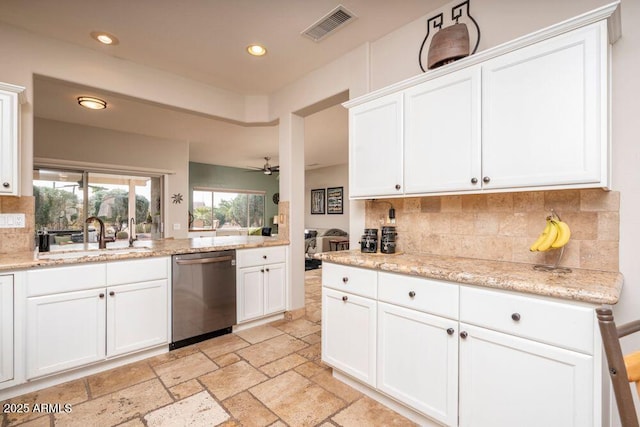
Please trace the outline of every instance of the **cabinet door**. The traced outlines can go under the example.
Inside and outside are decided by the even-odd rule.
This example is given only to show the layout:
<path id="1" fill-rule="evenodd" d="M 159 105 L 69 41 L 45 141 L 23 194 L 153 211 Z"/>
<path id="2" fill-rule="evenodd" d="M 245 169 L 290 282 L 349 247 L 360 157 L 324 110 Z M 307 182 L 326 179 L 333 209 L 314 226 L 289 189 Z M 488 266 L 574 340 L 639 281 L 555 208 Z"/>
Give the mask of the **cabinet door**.
<path id="1" fill-rule="evenodd" d="M 286 275 L 285 264 L 273 264 L 265 266 L 264 297 L 265 297 L 264 314 L 270 314 L 284 311 L 286 307 L 286 285 Z"/>
<path id="2" fill-rule="evenodd" d="M 89 290 L 27 298 L 27 321 L 26 332 L 27 378 L 29 379 L 98 361 L 105 358 L 105 289 Z"/>
<path id="3" fill-rule="evenodd" d="M 598 23 L 501 56 L 486 62 L 482 72 L 482 132 L 483 188 L 512 188 L 534 186 L 592 184 L 608 185 L 607 98 L 606 23 Z"/>
<path id="4" fill-rule="evenodd" d="M 262 316 L 264 313 L 264 267 L 259 266 L 257 267 L 241 268 L 237 270 L 238 274 L 237 301 L 237 316 L 238 322 L 249 320 Z"/>
<path id="5" fill-rule="evenodd" d="M 373 387 L 376 385 L 376 302 L 370 299 L 329 289 L 323 287 L 322 294 L 322 361 Z"/>
<path id="6" fill-rule="evenodd" d="M 480 66 L 475 66 L 421 84 L 405 91 L 405 126 L 404 175 L 405 193 L 423 193 L 481 189 L 480 94 Z"/>
<path id="7" fill-rule="evenodd" d="M 11 194 L 17 195 L 18 190 L 17 185 L 17 161 L 18 137 L 17 118 L 18 110 L 17 94 L 0 90 L 0 194 L 6 195 Z"/>
<path id="8" fill-rule="evenodd" d="M 461 323 L 459 329 L 468 335 L 460 341 L 460 370 L 459 374 L 460 406 L 460 426 L 486 427 L 540 427 L 579 427 L 594 426 L 593 411 L 593 388 L 594 378 L 593 357 L 583 354 Z"/>
<path id="9" fill-rule="evenodd" d="M 382 391 L 420 412 L 447 425 L 457 425 L 458 392 L 458 347 L 457 322 L 451 320 L 388 304 L 378 302 L 378 334 L 377 387 Z"/>
<path id="10" fill-rule="evenodd" d="M 403 191 L 402 185 L 403 117 L 402 93 L 388 95 L 352 108 L 349 112 L 349 150 L 350 196 L 357 197 L 392 195 L 400 195 Z"/>
<path id="11" fill-rule="evenodd" d="M 13 347 L 14 335 L 14 313 L 13 308 L 14 304 L 13 283 L 13 275 L 0 276 L 0 382 L 13 379 L 14 345 Z"/>
<path id="12" fill-rule="evenodd" d="M 107 356 L 114 356 L 154 346 L 168 343 L 168 284 L 167 279 L 109 287 L 107 291 Z"/>

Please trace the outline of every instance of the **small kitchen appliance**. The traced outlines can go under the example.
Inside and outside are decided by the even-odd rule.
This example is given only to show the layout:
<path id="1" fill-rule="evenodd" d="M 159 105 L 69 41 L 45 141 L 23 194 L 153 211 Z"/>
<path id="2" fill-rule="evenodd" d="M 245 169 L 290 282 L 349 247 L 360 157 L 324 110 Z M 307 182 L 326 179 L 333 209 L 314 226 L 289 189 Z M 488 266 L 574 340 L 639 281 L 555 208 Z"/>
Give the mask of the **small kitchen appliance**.
<path id="1" fill-rule="evenodd" d="M 396 238 L 397 234 L 396 230 L 394 226 L 382 226 L 380 245 L 380 253 L 390 254 L 395 253 L 396 245 Z"/>
<path id="2" fill-rule="evenodd" d="M 378 248 L 378 229 L 368 228 L 365 229 L 360 242 L 361 248 L 361 253 L 376 253 Z"/>

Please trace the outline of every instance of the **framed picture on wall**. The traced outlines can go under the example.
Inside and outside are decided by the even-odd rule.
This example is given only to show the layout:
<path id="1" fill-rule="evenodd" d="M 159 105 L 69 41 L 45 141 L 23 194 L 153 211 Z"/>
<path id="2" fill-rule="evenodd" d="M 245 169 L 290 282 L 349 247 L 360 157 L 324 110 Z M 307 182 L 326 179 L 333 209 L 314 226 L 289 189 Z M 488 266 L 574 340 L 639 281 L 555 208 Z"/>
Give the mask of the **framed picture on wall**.
<path id="1" fill-rule="evenodd" d="M 327 214 L 343 214 L 343 187 L 335 187 L 331 188 L 327 188 Z"/>
<path id="2" fill-rule="evenodd" d="M 325 189 L 311 189 L 311 214 L 325 214 Z"/>

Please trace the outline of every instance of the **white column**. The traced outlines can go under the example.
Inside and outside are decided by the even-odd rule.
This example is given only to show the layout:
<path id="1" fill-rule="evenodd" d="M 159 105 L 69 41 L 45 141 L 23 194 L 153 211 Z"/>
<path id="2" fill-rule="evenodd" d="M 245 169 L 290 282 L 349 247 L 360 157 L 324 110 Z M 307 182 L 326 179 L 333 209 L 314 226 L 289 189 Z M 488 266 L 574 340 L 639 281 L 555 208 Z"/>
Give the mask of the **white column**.
<path id="1" fill-rule="evenodd" d="M 290 246 L 288 264 L 289 264 L 288 281 L 289 287 L 288 310 L 294 310 L 304 307 L 305 302 L 304 295 L 304 184 L 305 177 L 304 138 L 304 119 L 292 113 L 280 117 L 279 127 L 280 200 L 289 201 L 289 211 L 286 218 L 289 224 L 289 234 Z"/>

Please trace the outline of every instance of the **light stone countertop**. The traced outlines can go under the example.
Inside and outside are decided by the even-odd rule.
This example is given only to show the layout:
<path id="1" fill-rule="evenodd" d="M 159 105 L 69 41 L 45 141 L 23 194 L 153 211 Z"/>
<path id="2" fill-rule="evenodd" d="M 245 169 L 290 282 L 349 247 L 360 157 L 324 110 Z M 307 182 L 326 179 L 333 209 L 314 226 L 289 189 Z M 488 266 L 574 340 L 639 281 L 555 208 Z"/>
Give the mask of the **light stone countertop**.
<path id="1" fill-rule="evenodd" d="M 485 287 L 526 293 L 597 304 L 617 304 L 623 284 L 623 277 L 621 273 L 581 269 L 574 269 L 569 273 L 536 271 L 531 264 L 432 255 L 392 254 L 372 254 L 362 253 L 358 250 L 317 253 L 314 258 L 333 263 L 442 280 Z"/>
<path id="2" fill-rule="evenodd" d="M 218 237 L 203 237 L 184 239 L 172 239 L 141 241 L 134 242 L 134 248 L 132 252 L 128 252 L 128 241 L 107 243 L 107 249 L 99 250 L 96 243 L 74 245 L 73 249 L 64 247 L 60 250 L 39 254 L 32 252 L 20 252 L 0 255 L 0 271 L 20 270 L 41 267 L 66 265 L 90 262 L 99 262 L 150 257 L 167 256 L 178 254 L 206 252 L 226 250 L 288 245 L 289 241 L 279 239 L 275 237 L 249 236 L 222 236 Z M 39 255 L 46 255 L 70 254 L 74 252 L 86 253 L 86 256 L 57 259 L 37 259 Z"/>

